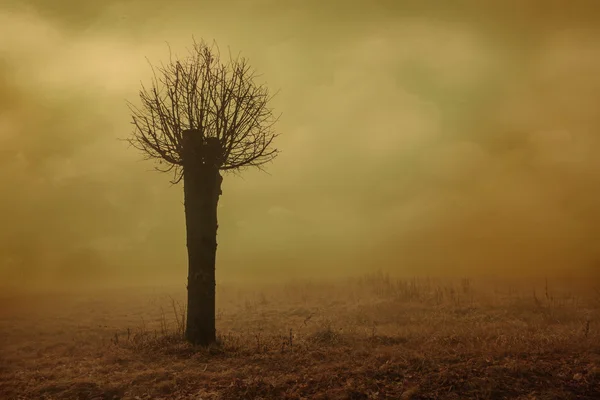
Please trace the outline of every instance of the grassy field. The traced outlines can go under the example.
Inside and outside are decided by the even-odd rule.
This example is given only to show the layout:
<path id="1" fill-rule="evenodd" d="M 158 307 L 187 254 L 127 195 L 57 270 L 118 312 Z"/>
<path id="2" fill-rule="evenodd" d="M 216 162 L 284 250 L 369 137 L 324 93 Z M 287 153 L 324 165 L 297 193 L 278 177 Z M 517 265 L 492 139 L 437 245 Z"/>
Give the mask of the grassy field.
<path id="1" fill-rule="evenodd" d="M 207 349 L 192 348 L 181 340 L 184 290 L 175 288 L 97 291 L 84 294 L 5 296 L 0 299 L 0 398 L 5 399 L 534 399 L 600 399 L 600 291 L 591 284 L 562 281 L 512 282 L 478 282 L 467 280 L 393 279 L 382 273 L 359 278 L 324 283 L 296 282 L 259 288 L 219 286 L 218 315 L 219 344 Z"/>

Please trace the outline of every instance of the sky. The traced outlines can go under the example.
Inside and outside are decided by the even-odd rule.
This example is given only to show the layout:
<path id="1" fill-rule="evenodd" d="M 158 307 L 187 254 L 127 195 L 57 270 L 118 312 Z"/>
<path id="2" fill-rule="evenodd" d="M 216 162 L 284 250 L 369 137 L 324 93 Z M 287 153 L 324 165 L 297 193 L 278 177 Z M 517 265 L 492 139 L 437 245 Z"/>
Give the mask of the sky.
<path id="1" fill-rule="evenodd" d="M 93 284 L 185 282 L 187 268 L 182 185 L 170 185 L 171 176 L 154 171 L 155 165 L 121 140 L 133 133 L 126 101 L 136 102 L 138 89 L 151 78 L 150 64 L 168 60 L 169 48 L 182 56 L 195 38 L 217 43 L 221 49 L 245 56 L 260 74 L 259 81 L 278 93 L 271 105 L 280 116 L 279 157 L 263 171 L 251 171 L 225 176 L 219 210 L 217 276 L 220 281 L 334 277 L 384 270 L 398 275 L 491 276 L 600 276 L 600 234 L 600 118 L 600 8 L 595 1 L 521 0 L 487 1 L 281 1 L 269 0 L 205 1 L 130 1 L 0 0 L 0 282 L 14 288 L 66 287 Z"/>

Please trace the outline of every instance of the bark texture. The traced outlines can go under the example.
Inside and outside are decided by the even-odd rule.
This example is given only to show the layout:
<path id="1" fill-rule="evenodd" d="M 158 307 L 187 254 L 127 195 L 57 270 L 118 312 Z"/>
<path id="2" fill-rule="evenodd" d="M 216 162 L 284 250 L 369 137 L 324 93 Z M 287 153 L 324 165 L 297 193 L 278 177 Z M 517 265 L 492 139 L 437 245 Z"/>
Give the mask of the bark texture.
<path id="1" fill-rule="evenodd" d="M 217 207 L 220 194 L 222 180 L 215 155 L 218 150 L 214 141 L 204 141 L 199 134 L 189 133 L 184 143 L 184 200 L 188 256 L 188 297 L 186 331 L 186 338 L 190 343 L 206 346 L 216 341 L 215 317 L 216 283 L 215 272 L 217 243 L 216 238 L 218 226 L 217 215 Z"/>

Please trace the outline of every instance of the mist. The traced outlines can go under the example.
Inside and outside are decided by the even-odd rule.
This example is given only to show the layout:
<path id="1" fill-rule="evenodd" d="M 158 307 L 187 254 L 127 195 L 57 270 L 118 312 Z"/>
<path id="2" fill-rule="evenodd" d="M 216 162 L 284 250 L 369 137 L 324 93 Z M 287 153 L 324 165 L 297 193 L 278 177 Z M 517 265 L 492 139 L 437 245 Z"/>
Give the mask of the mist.
<path id="1" fill-rule="evenodd" d="M 184 56 L 194 37 L 217 42 L 223 55 L 242 53 L 261 74 L 259 78 L 278 94 L 271 106 L 282 115 L 278 127 L 280 156 L 263 172 L 250 170 L 225 177 L 219 211 L 217 270 L 218 280 L 259 281 L 343 276 L 383 270 L 399 275 L 598 276 L 600 221 L 599 105 L 600 94 L 600 33 L 593 23 L 598 20 L 598 8 L 593 1 L 572 2 L 567 7 L 556 1 L 502 2 L 454 2 L 454 6 L 424 6 L 417 2 L 327 2 L 281 3 L 267 0 L 193 3 L 124 1 L 83 4 L 66 1 L 6 1 L 0 8 L 0 222 L 0 280 L 3 286 L 28 289 L 94 285 L 184 283 L 187 265 L 182 187 L 169 184 L 171 176 L 152 171 L 155 165 L 122 141 L 132 133 L 126 101 L 137 102 L 137 90 L 152 77 L 149 65 L 167 61 L 170 53 Z"/>

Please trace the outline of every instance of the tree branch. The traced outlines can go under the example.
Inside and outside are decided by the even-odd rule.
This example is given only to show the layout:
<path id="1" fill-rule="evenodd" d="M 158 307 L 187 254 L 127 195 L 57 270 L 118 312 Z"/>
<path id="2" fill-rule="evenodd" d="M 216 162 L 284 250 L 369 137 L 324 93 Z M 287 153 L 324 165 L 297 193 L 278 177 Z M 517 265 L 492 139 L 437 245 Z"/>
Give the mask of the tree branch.
<path id="1" fill-rule="evenodd" d="M 183 131 L 191 129 L 206 143 L 209 138 L 217 138 L 219 143 L 218 168 L 225 171 L 236 170 L 247 167 L 259 167 L 273 160 L 279 152 L 271 144 L 278 135 L 273 128 L 278 119 L 268 105 L 272 98 L 264 85 L 257 85 L 254 81 L 257 76 L 245 58 L 229 56 L 229 60 L 223 64 L 220 59 L 220 53 L 216 44 L 210 47 L 204 42 L 194 42 L 187 58 L 179 60 L 173 58 L 171 51 L 168 65 L 151 66 L 153 75 L 150 88 L 143 86 L 139 92 L 140 106 L 128 103 L 132 118 L 133 134 L 127 141 L 149 158 L 160 160 L 168 165 L 157 169 L 175 174 L 174 183 L 181 181 L 183 164 Z M 194 154 L 200 163 L 205 162 L 200 154 Z"/>

